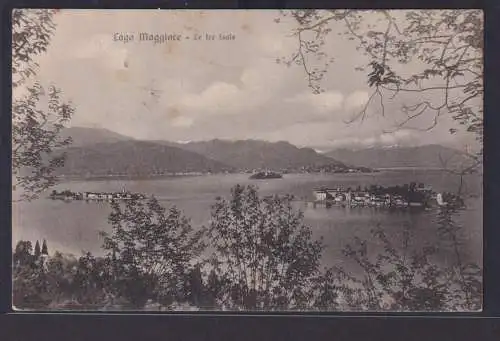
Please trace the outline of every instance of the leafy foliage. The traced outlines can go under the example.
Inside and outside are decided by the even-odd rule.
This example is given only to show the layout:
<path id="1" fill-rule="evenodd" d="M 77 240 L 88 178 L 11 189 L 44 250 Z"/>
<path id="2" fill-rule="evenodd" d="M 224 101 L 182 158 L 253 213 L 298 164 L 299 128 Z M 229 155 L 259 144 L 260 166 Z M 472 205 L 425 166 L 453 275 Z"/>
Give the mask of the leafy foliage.
<path id="1" fill-rule="evenodd" d="M 22 98 L 14 101 L 12 108 L 13 117 L 12 136 L 13 149 L 12 160 L 13 173 L 16 178 L 15 186 L 24 189 L 23 198 L 28 199 L 36 198 L 38 194 L 57 183 L 52 171 L 64 165 L 64 153 L 55 153 L 56 149 L 70 144 L 71 138 L 60 138 L 60 132 L 64 127 L 64 123 L 68 122 L 74 111 L 70 105 L 62 102 L 59 90 L 50 86 L 48 95 L 49 101 L 49 110 L 45 111 L 37 106 L 44 93 L 43 89 L 38 83 L 28 89 L 28 94 Z"/>
<path id="2" fill-rule="evenodd" d="M 477 310 L 481 308 L 482 304 L 482 292 L 483 288 L 482 283 L 482 269 L 478 264 L 472 263 L 465 263 L 462 256 L 463 244 L 463 227 L 456 222 L 456 217 L 465 207 L 459 202 L 451 202 L 453 203 L 441 211 L 438 216 L 438 231 L 442 242 L 448 244 L 453 249 L 455 261 L 454 266 L 449 272 L 450 276 L 454 279 L 453 286 L 453 294 L 456 301 L 459 305 L 459 309 L 468 310 Z"/>
<path id="3" fill-rule="evenodd" d="M 481 144 L 483 137 L 483 65 L 482 61 L 483 37 L 483 15 L 481 10 L 416 10 L 400 11 L 380 10 L 370 11 L 348 10 L 294 10 L 282 12 L 284 18 L 291 17 L 298 26 L 293 32 L 299 42 L 298 51 L 290 56 L 277 60 L 288 65 L 295 64 L 302 66 L 308 76 L 308 84 L 315 94 L 323 91 L 321 84 L 323 77 L 327 72 L 329 62 L 323 62 L 323 68 L 318 67 L 320 61 L 327 59 L 328 55 L 324 48 L 327 38 L 332 32 L 334 23 L 343 24 L 344 29 L 335 33 L 357 42 L 357 49 L 369 59 L 368 65 L 357 66 L 356 70 L 365 71 L 367 66 L 371 69 L 368 74 L 368 85 L 374 90 L 365 107 L 349 121 L 362 120 L 367 116 L 367 109 L 373 102 L 374 97 L 378 97 L 382 115 L 385 111 L 384 101 L 399 101 L 404 103 L 401 107 L 401 118 L 395 128 L 405 127 L 412 128 L 410 124 L 420 118 L 431 120 L 425 131 L 435 127 L 444 114 L 449 116 L 464 127 L 464 131 L 474 134 Z M 413 71 L 407 75 L 404 71 L 394 72 L 397 68 L 411 62 Z M 482 147 L 480 152 L 470 157 L 479 163 L 482 161 Z M 314 63 L 316 70 L 311 77 L 310 65 Z M 453 135 L 457 130 L 453 127 L 450 131 Z M 408 94 L 416 95 L 409 100 Z"/>
<path id="4" fill-rule="evenodd" d="M 211 224 L 209 230 L 210 245 L 215 249 L 210 263 L 213 267 L 210 273 L 210 286 L 219 305 L 227 309 L 246 310 L 254 310 L 305 309 L 310 307 L 312 293 L 310 289 L 319 273 L 320 258 L 324 246 L 321 241 L 312 240 L 312 230 L 303 224 L 303 214 L 292 207 L 292 196 L 259 198 L 256 188 L 252 186 L 244 187 L 238 185 L 232 189 L 232 196 L 230 201 L 219 198 L 213 207 Z"/>
<path id="5" fill-rule="evenodd" d="M 372 232 L 374 237 L 382 241 L 384 252 L 377 254 L 375 258 L 370 257 L 366 242 L 356 238 L 353 244 L 348 244 L 344 250 L 344 254 L 357 262 L 364 274 L 361 278 L 348 275 L 343 269 L 338 269 L 343 279 L 341 286 L 352 309 L 359 310 L 423 311 L 464 310 L 477 310 L 481 308 L 481 290 L 476 291 L 472 296 L 467 293 L 469 289 L 462 286 L 462 280 L 458 274 L 461 267 L 459 263 L 455 263 L 448 268 L 438 266 L 431 260 L 436 251 L 436 246 L 428 246 L 418 250 L 411 250 L 411 234 L 408 226 L 404 229 L 400 247 L 396 247 L 381 227 L 377 226 Z M 480 286 L 481 274 L 470 272 L 470 281 Z M 475 298 L 470 300 L 466 297 Z"/>
<path id="6" fill-rule="evenodd" d="M 36 75 L 36 70 L 38 67 L 34 56 L 41 54 L 47 50 L 56 27 L 53 21 L 55 10 L 45 9 L 14 9 L 12 13 L 12 57 L 13 88 L 22 84 L 31 77 Z"/>
<path id="7" fill-rule="evenodd" d="M 14 9 L 12 16 L 13 31 L 12 42 L 13 98 L 12 109 L 12 149 L 13 189 L 19 188 L 23 190 L 22 199 L 30 200 L 36 198 L 42 191 L 55 184 L 56 180 L 53 174 L 54 169 L 63 165 L 64 161 L 64 155 L 55 151 L 59 148 L 65 146 L 72 142 L 70 138 L 62 138 L 59 133 L 72 116 L 74 112 L 72 105 L 63 101 L 60 90 L 54 86 L 50 86 L 46 90 L 34 79 L 38 65 L 36 61 L 36 56 L 46 51 L 55 29 L 53 21 L 54 10 L 42 9 Z"/>
<path id="8" fill-rule="evenodd" d="M 128 299 L 134 308 L 142 307 L 150 299 L 165 306 L 169 306 L 175 301 L 184 301 L 187 297 L 182 289 L 198 257 L 205 246 L 201 239 L 204 230 L 195 232 L 189 222 L 176 207 L 172 207 L 167 211 L 154 197 L 145 202 L 138 200 L 128 200 L 123 208 L 118 202 L 112 202 L 112 212 L 109 219 L 114 231 L 110 234 L 102 233 L 104 240 L 103 248 L 107 251 L 107 259 L 112 263 L 114 280 L 118 286 L 117 295 Z"/>
<path id="9" fill-rule="evenodd" d="M 64 255 L 56 251 L 53 256 L 45 255 L 35 255 L 30 247 L 31 241 L 19 241 L 13 256 L 14 261 L 13 268 L 13 306 L 18 309 L 30 309 L 43 310 L 52 309 L 56 310 L 93 309 L 105 310 L 110 308 L 119 309 L 123 301 L 114 295 L 114 286 L 111 275 L 111 266 L 107 259 L 93 256 L 89 253 L 84 254 L 78 259 L 71 255 Z"/>

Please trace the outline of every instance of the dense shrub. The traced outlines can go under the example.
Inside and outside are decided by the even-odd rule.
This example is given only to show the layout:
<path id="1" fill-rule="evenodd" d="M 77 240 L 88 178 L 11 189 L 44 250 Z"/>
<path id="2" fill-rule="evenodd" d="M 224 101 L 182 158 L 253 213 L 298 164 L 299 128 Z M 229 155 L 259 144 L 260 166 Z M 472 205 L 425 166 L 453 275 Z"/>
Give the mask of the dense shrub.
<path id="1" fill-rule="evenodd" d="M 202 240 L 203 230 L 195 232 L 188 219 L 184 217 L 178 209 L 173 207 L 168 210 L 161 206 L 154 197 L 147 201 L 137 200 L 129 200 L 123 205 L 117 202 L 111 203 L 112 211 L 109 217 L 109 221 L 113 229 L 111 234 L 103 233 L 104 239 L 103 249 L 107 251 L 106 258 L 112 266 L 112 280 L 115 284 L 116 295 L 126 298 L 134 309 L 142 308 L 149 299 L 168 307 L 175 302 L 187 300 L 186 283 L 199 257 L 205 246 Z"/>
<path id="2" fill-rule="evenodd" d="M 275 196 L 259 198 L 256 188 L 251 186 L 245 187 L 237 186 L 232 189 L 232 196 L 229 201 L 218 198 L 212 210 L 212 218 L 208 234 L 211 247 L 215 249 L 210 260 L 210 273 L 209 288 L 219 306 L 229 309 L 261 309 L 266 310 L 289 309 L 303 309 L 310 308 L 313 282 L 320 273 L 320 259 L 324 246 L 321 240 L 312 240 L 312 230 L 303 224 L 302 212 L 292 209 L 292 196 Z"/>

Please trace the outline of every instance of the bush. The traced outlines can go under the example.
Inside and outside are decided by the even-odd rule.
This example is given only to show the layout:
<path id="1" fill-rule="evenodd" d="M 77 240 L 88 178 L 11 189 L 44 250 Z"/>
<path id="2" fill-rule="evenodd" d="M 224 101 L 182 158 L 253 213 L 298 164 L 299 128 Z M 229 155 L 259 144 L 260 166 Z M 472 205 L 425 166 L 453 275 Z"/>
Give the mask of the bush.
<path id="1" fill-rule="evenodd" d="M 229 201 L 218 198 L 212 210 L 212 218 L 208 232 L 211 247 L 215 249 L 209 261 L 210 268 L 207 287 L 217 305 L 223 309 L 246 310 L 270 310 L 307 309 L 311 304 L 312 288 L 320 273 L 319 265 L 324 246 L 321 240 L 313 240 L 311 229 L 303 224 L 303 213 L 292 208 L 292 196 L 277 196 L 258 198 L 256 186 L 243 187 L 238 185 L 231 190 L 232 197 Z"/>
<path id="2" fill-rule="evenodd" d="M 373 236 L 381 241 L 385 250 L 370 258 L 365 241 L 355 238 L 354 243 L 346 246 L 343 253 L 348 257 L 356 261 L 363 271 L 363 277 L 353 277 L 341 268 L 335 270 L 339 275 L 339 290 L 343 292 L 348 303 L 348 309 L 357 310 L 425 311 L 458 311 L 477 310 L 481 308 L 481 271 L 477 265 L 470 264 L 465 267 L 461 264 L 459 259 L 449 267 L 440 266 L 432 262 L 431 257 L 437 252 L 436 247 L 431 245 L 412 251 L 410 247 L 411 237 L 410 231 L 407 226 L 403 227 L 403 236 L 401 246 L 396 248 L 382 228 L 379 224 L 372 232 Z M 462 275 L 467 272 L 467 276 Z"/>
<path id="3" fill-rule="evenodd" d="M 148 300 L 168 306 L 177 301 L 186 301 L 188 294 L 185 289 L 185 283 L 196 262 L 197 258 L 205 247 L 202 241 L 203 230 L 195 232 L 189 222 L 177 208 L 173 207 L 168 210 L 161 206 L 155 198 L 151 198 L 147 202 L 139 199 L 127 201 L 123 206 L 117 202 L 112 202 L 112 212 L 109 217 L 113 230 L 111 234 L 103 233 L 104 239 L 103 247 L 107 252 L 107 257 L 112 267 L 112 282 L 115 283 L 116 295 L 127 299 L 133 309 L 142 308 Z"/>

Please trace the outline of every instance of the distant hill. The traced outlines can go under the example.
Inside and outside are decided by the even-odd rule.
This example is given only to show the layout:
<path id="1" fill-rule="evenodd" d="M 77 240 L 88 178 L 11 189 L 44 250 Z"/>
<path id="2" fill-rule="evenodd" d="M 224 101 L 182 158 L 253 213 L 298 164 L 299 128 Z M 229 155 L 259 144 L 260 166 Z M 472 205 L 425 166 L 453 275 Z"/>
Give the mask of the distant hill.
<path id="1" fill-rule="evenodd" d="M 163 145 L 152 142 L 130 140 L 108 143 L 101 143 L 80 147 L 71 147 L 66 149 L 66 159 L 65 166 L 57 170 L 59 174 L 88 177 L 112 175 L 120 175 L 147 176 L 152 174 L 178 172 L 218 172 L 232 169 L 229 166 L 198 154 L 175 147 Z"/>
<path id="2" fill-rule="evenodd" d="M 339 172 L 346 171 L 349 167 L 343 163 L 317 152 L 311 148 L 299 148 L 287 142 L 271 142 L 256 140 L 246 140 L 232 141 L 215 139 L 208 141 L 181 143 L 166 141 L 141 141 L 105 129 L 97 128 L 72 127 L 64 129 L 63 136 L 71 136 L 74 142 L 67 150 L 67 159 L 65 167 L 60 172 L 64 174 L 97 174 L 120 173 L 124 174 L 135 173 L 152 173 L 156 171 L 173 172 L 217 172 L 229 170 L 246 171 L 252 171 L 258 169 L 265 169 L 277 171 Z"/>
<path id="3" fill-rule="evenodd" d="M 447 162 L 447 167 L 454 168 L 464 164 L 470 163 L 469 159 L 459 151 L 439 145 L 427 145 L 415 147 L 406 147 L 372 148 L 356 150 L 344 149 L 336 149 L 326 153 L 326 155 L 345 163 L 372 168 L 402 168 L 407 167 L 430 168 L 443 168 L 443 164 L 442 160 Z"/>
<path id="4" fill-rule="evenodd" d="M 323 166 L 332 166 L 340 168 L 347 168 L 344 164 L 325 155 L 322 155 L 310 148 L 299 148 L 287 142 L 277 142 L 273 143 L 264 141 L 254 140 L 247 140 L 231 141 L 215 139 L 210 141 L 196 142 L 192 142 L 176 145 L 177 147 L 194 152 L 241 170 L 267 169 L 279 171 L 282 170 L 298 170 L 302 168 L 315 168 Z"/>
<path id="5" fill-rule="evenodd" d="M 78 147 L 90 145 L 98 143 L 110 143 L 122 141 L 126 141 L 133 140 L 133 138 L 128 136 L 122 135 L 112 131 L 106 129 L 100 128 L 72 127 L 70 128 L 66 128 L 61 131 L 61 136 L 65 138 L 70 137 L 72 138 L 72 142 L 71 146 Z"/>

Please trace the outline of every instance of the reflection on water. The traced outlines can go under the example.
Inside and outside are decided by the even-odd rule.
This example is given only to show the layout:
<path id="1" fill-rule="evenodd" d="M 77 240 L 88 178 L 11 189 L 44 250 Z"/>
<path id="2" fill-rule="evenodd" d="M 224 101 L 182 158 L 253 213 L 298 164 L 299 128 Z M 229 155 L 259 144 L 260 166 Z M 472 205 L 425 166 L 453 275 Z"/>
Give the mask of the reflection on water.
<path id="1" fill-rule="evenodd" d="M 408 183 L 412 181 L 429 184 L 437 191 L 454 191 L 459 181 L 440 171 L 388 171 L 371 174 L 299 175 L 287 175 L 282 179 L 252 181 L 245 174 L 229 175 L 218 175 L 194 177 L 130 181 L 121 180 L 80 182 L 70 182 L 58 185 L 56 190 L 89 191 L 119 191 L 125 188 L 130 191 L 154 195 L 166 206 L 174 205 L 181 209 L 195 227 L 209 223 L 210 208 L 217 196 L 229 196 L 231 187 L 238 183 L 258 185 L 260 195 L 281 194 L 293 194 L 298 200 L 296 206 L 304 211 L 305 223 L 311 227 L 317 237 L 323 236 L 327 247 L 323 259 L 325 265 L 342 264 L 349 267 L 348 261 L 342 255 L 342 248 L 356 236 L 368 240 L 368 248 L 376 253 L 382 245 L 372 237 L 370 230 L 378 224 L 397 242 L 401 234 L 403 226 L 408 226 L 412 232 L 412 244 L 416 247 L 421 247 L 429 243 L 436 243 L 440 246 L 439 261 L 447 264 L 453 255 L 445 243 L 439 240 L 437 229 L 437 217 L 435 211 L 390 210 L 358 207 L 315 206 L 306 201 L 312 200 L 312 189 L 321 186 L 351 186 L 377 184 L 384 186 Z M 111 229 L 106 219 L 110 211 L 108 203 L 99 202 L 88 203 L 81 201 L 67 203 L 43 198 L 29 203 L 15 203 L 13 209 L 13 242 L 22 239 L 33 240 L 46 238 L 49 243 L 49 249 L 78 254 L 83 250 L 98 254 L 102 253 L 100 248 L 101 242 L 97 232 Z M 482 202 L 481 197 L 467 201 L 468 209 L 458 217 L 458 221 L 464 226 L 463 233 L 467 241 L 462 250 L 468 260 L 481 263 L 482 255 Z M 480 194 L 480 181 L 474 179 L 468 183 L 468 189 L 476 194 Z"/>

